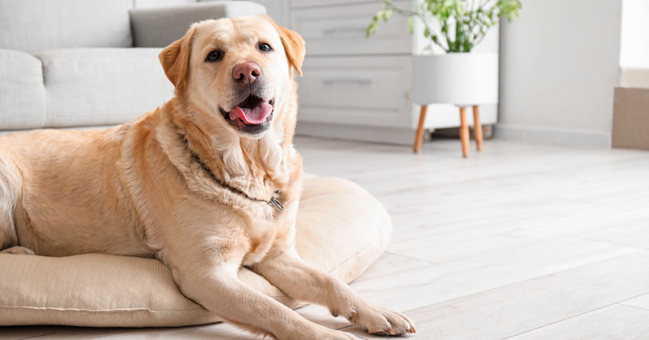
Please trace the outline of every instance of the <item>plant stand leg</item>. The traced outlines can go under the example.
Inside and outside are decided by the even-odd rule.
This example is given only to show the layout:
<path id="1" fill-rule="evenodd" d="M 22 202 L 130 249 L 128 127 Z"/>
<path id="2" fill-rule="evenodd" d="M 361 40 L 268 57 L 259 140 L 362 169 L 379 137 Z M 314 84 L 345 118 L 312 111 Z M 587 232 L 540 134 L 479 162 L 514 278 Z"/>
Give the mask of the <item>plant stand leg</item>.
<path id="1" fill-rule="evenodd" d="M 467 123 L 466 112 L 466 107 L 460 107 L 460 118 L 461 122 L 460 129 L 460 137 L 462 145 L 462 153 L 465 158 L 469 156 L 469 127 Z"/>
<path id="2" fill-rule="evenodd" d="M 482 151 L 483 149 L 483 129 L 480 121 L 479 106 L 475 105 L 474 107 L 473 105 L 474 126 L 474 130 L 475 140 L 476 138 L 477 151 Z"/>
<path id="3" fill-rule="evenodd" d="M 423 139 L 424 129 L 424 125 L 427 109 L 427 105 L 422 105 L 421 108 L 418 126 L 416 133 L 414 144 L 414 148 L 413 149 L 415 153 L 419 153 L 422 145 Z"/>

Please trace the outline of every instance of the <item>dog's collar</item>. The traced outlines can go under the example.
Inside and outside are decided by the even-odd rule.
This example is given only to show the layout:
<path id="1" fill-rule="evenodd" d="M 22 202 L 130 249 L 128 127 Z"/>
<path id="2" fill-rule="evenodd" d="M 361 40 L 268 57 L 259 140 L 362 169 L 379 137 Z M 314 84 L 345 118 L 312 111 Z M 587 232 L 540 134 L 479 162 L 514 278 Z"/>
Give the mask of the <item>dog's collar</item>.
<path id="1" fill-rule="evenodd" d="M 229 185 L 223 180 L 216 177 L 212 171 L 189 146 L 187 141 L 187 146 L 194 159 L 195 159 L 214 181 L 221 185 L 223 188 L 227 189 L 233 193 L 241 195 L 250 200 L 257 202 L 262 202 L 267 203 L 281 211 L 285 210 L 283 206 L 276 195 L 279 195 L 280 191 L 279 189 L 275 191 L 273 196 L 269 200 L 265 200 L 253 197 L 250 196 L 241 190 L 236 188 Z"/>

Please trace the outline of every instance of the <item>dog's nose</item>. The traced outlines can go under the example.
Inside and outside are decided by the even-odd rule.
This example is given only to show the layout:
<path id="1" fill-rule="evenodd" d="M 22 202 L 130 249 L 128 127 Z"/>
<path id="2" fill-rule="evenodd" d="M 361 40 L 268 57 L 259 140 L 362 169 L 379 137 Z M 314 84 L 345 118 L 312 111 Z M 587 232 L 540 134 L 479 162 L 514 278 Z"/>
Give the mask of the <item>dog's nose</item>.
<path id="1" fill-rule="evenodd" d="M 232 74 L 233 78 L 239 85 L 244 86 L 254 83 L 262 76 L 261 68 L 257 63 L 253 62 L 245 62 L 235 66 Z"/>

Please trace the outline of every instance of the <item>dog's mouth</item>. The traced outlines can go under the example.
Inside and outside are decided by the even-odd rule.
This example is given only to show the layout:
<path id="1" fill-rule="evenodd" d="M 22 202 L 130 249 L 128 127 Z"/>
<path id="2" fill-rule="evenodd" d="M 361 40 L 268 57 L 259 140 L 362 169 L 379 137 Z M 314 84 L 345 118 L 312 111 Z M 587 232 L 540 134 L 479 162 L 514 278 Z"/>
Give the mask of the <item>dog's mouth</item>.
<path id="1" fill-rule="evenodd" d="M 267 101 L 255 95 L 250 95 L 245 100 L 238 104 L 228 112 L 222 108 L 219 109 L 225 120 L 232 126 L 237 128 L 241 131 L 251 134 L 258 134 L 268 129 L 270 121 L 272 120 L 274 111 L 274 99 Z"/>

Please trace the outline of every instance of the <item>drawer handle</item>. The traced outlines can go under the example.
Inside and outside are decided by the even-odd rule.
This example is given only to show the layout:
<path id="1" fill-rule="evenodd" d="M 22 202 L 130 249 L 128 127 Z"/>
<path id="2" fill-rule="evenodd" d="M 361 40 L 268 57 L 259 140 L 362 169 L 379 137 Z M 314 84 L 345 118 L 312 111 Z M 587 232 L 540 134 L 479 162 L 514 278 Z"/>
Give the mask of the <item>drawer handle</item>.
<path id="1" fill-rule="evenodd" d="M 355 84 L 362 85 L 366 86 L 371 84 L 371 79 L 361 79 L 343 78 L 340 78 L 336 79 L 323 79 L 322 82 L 326 85 L 345 84 Z"/>
<path id="2" fill-rule="evenodd" d="M 339 28 L 324 29 L 323 28 L 322 33 L 326 35 L 332 35 L 337 33 L 352 32 L 359 32 L 364 34 L 366 32 L 366 28 L 364 27 L 341 27 Z"/>

